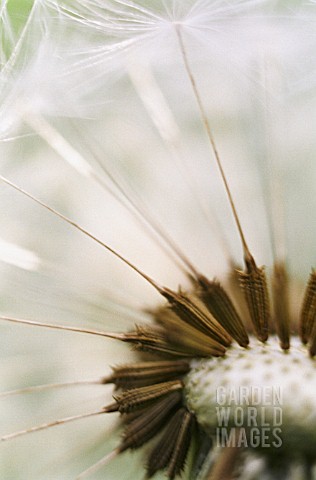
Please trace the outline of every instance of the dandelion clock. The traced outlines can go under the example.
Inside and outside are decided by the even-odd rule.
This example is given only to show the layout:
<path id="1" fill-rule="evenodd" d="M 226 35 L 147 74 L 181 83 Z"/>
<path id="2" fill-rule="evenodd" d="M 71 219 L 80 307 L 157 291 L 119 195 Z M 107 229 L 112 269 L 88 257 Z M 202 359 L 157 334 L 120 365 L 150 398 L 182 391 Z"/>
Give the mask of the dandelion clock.
<path id="1" fill-rule="evenodd" d="M 1 374 L 1 478 L 59 480 L 112 479 L 289 480 L 316 479 L 316 281 L 314 252 L 316 79 L 316 7 L 314 2 L 163 0 L 146 1 L 108 0 L 15 2 L 2 0 L 0 8 L 1 34 L 0 112 L 1 186 L 0 280 Z"/>

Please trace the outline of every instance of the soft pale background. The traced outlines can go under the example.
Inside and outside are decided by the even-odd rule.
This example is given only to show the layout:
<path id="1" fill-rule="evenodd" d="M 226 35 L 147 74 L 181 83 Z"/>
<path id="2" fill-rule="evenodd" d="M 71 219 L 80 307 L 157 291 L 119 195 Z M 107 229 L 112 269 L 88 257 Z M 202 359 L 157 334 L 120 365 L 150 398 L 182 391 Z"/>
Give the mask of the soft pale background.
<path id="1" fill-rule="evenodd" d="M 223 279 L 227 272 L 227 262 L 216 231 L 205 219 L 195 198 L 199 197 L 207 210 L 211 206 L 216 213 L 234 259 L 241 262 L 240 244 L 214 163 L 209 158 L 209 150 L 175 40 L 161 36 L 159 44 L 144 44 L 127 58 L 117 55 L 73 75 L 79 83 L 58 76 L 59 60 L 67 59 L 70 51 L 84 52 L 80 58 L 89 59 L 89 48 L 103 43 L 102 32 L 92 36 L 90 29 L 67 24 L 57 40 L 57 51 L 46 43 L 37 44 L 38 16 L 28 41 L 38 53 L 31 67 L 17 83 L 17 92 L 23 91 L 32 104 L 93 164 L 91 149 L 97 150 L 101 163 L 139 193 L 150 211 L 205 274 Z M 247 38 L 225 37 L 225 49 L 207 42 L 203 35 L 187 39 L 189 53 L 249 242 L 259 262 L 271 266 L 272 258 L 269 230 L 263 194 L 273 187 L 272 178 L 282 182 L 289 264 L 295 287 L 306 278 L 314 261 L 315 199 L 315 100 L 316 86 L 314 50 L 316 17 L 311 4 L 300 21 L 263 26 L 258 31 L 250 25 L 248 35 L 258 34 L 252 50 L 240 51 Z M 41 261 L 38 271 L 27 271 L 1 262 L 1 311 L 23 318 L 120 331 L 133 327 L 137 317 L 130 309 L 123 315 L 122 303 L 136 307 L 154 305 L 160 300 L 150 286 L 88 239 L 8 187 L 1 187 L 2 238 L 35 252 Z M 0 143 L 1 172 L 48 203 L 80 223 L 121 252 L 161 283 L 173 287 L 184 281 L 183 276 L 148 238 L 129 214 L 96 184 L 77 173 L 25 125 L 18 125 L 9 138 L 22 134 L 32 135 Z M 1 381 L 3 390 L 41 383 L 100 377 L 109 371 L 109 366 L 131 359 L 131 354 L 124 346 L 102 339 L 67 333 L 61 333 L 3 324 L 1 328 Z M 70 479 L 111 449 L 117 438 L 109 432 L 108 420 L 100 417 L 24 437 L 1 446 L 1 474 L 6 479 Z M 54 392 L 1 399 L 1 432 L 6 433 L 61 417 L 91 410 L 111 401 L 111 390 L 107 387 L 78 387 Z M 162 139 L 137 92 L 144 90 L 144 78 L 147 71 L 154 74 L 179 128 L 167 142 Z M 126 456 L 92 478 L 143 478 L 140 466 L 140 453 Z M 10 2 L 10 11 L 17 29 L 21 28 L 30 2 Z M 8 109 L 1 112 L 1 129 L 5 126 L 16 94 L 10 97 Z M 266 2 L 266 12 L 273 13 L 272 3 Z M 144 5 L 156 7 L 160 3 L 143 1 Z M 114 293 L 118 306 L 108 301 Z M 303 6 L 298 2 L 292 2 L 293 9 Z"/>

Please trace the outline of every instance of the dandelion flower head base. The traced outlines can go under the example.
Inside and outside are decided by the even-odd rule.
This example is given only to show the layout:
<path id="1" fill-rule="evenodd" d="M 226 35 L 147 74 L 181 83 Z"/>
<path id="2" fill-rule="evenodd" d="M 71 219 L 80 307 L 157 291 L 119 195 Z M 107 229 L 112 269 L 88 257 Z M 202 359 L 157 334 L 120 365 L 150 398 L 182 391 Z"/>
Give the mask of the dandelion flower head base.
<path id="1" fill-rule="evenodd" d="M 284 461 L 289 462 L 293 453 L 303 461 L 311 461 L 314 457 L 316 423 L 316 414 L 313 395 L 316 383 L 315 361 L 305 345 L 299 340 L 297 335 L 293 336 L 291 350 L 281 350 L 280 341 L 274 333 L 264 344 L 247 332 L 228 295 L 218 282 L 212 282 L 203 277 L 204 286 L 208 285 L 208 290 L 197 287 L 196 291 L 174 293 L 166 289 L 164 293 L 169 304 L 152 312 L 158 327 L 140 327 L 131 334 L 131 341 L 140 352 L 187 358 L 187 360 L 159 360 L 115 368 L 113 375 L 108 381 L 113 382 L 123 393 L 114 396 L 117 406 L 127 424 L 120 451 L 130 448 L 137 448 L 162 429 L 165 433 L 148 458 L 148 477 L 152 476 L 158 469 L 166 468 L 170 479 L 183 468 L 187 450 L 192 439 L 202 433 L 215 441 L 218 423 L 216 396 L 220 388 L 235 391 L 256 389 L 260 392 L 268 388 L 275 388 L 282 393 L 282 440 L 280 444 Z M 266 408 L 265 421 L 272 424 L 273 408 L 265 405 L 266 396 L 252 406 L 252 417 L 258 418 L 261 411 Z M 165 442 L 175 427 L 179 438 L 181 422 L 177 423 L 178 418 L 188 426 L 190 433 L 183 433 L 183 438 L 178 445 Z M 246 411 L 238 426 L 238 432 L 249 432 L 249 419 Z M 305 440 L 296 447 L 291 433 L 294 428 Z M 271 464 L 275 461 L 276 451 L 273 447 L 264 451 Z M 245 439 L 238 447 L 257 447 Z M 182 454 L 173 465 L 169 456 Z M 255 428 L 267 430 L 266 425 L 258 423 Z M 252 405 L 250 399 L 245 407 L 241 404 L 239 408 L 247 408 Z M 228 399 L 225 408 L 234 409 Z M 198 361 L 197 357 L 213 357 Z M 129 424 L 129 415 L 133 420 Z M 233 425 L 228 424 L 232 432 Z M 238 341 L 233 343 L 232 337 Z M 161 458 L 160 463 L 154 463 Z"/>
<path id="2" fill-rule="evenodd" d="M 313 457 L 316 439 L 315 418 L 315 410 L 313 398 L 316 379 L 315 361 L 310 359 L 306 348 L 295 338 L 292 342 L 291 352 L 286 353 L 279 349 L 277 337 L 272 336 L 264 346 L 252 338 L 251 347 L 246 352 L 237 347 L 232 347 L 223 358 L 196 361 L 192 362 L 190 371 L 185 380 L 185 395 L 188 407 L 196 415 L 198 423 L 215 438 L 221 424 L 229 430 L 235 428 L 234 420 L 237 420 L 238 428 L 243 427 L 247 434 L 244 444 L 234 445 L 242 447 L 273 447 L 272 441 L 277 442 L 273 437 L 273 428 L 278 427 L 280 437 L 278 447 L 271 452 L 268 448 L 262 450 L 268 455 L 283 455 L 287 458 L 294 454 L 301 457 Z M 254 426 L 258 441 L 263 429 L 266 436 L 266 445 L 251 444 L 251 430 Z M 293 439 L 293 430 L 303 438 L 298 445 Z"/>

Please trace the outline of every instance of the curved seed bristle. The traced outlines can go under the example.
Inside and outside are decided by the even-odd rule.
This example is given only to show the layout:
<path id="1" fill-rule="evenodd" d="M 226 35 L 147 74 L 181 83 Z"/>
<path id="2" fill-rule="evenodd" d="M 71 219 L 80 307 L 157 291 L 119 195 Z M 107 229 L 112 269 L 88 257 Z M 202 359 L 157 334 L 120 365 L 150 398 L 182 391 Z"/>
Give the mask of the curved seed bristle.
<path id="1" fill-rule="evenodd" d="M 0 315 L 0 320 L 24 325 L 40 327 L 58 330 L 88 334 L 106 337 L 122 341 L 128 341 L 128 337 L 126 334 L 122 333 L 106 332 L 83 328 L 69 326 L 54 324 L 47 323 L 24 319 L 19 319 L 11 317 Z"/>
<path id="2" fill-rule="evenodd" d="M 60 383 L 56 383 L 37 385 L 8 391 L 0 392 L 0 398 L 11 396 L 31 393 L 44 391 L 44 390 L 64 388 L 76 386 L 100 385 L 104 383 L 103 379 L 98 379 L 94 380 L 88 380 L 76 381 Z"/>
<path id="3" fill-rule="evenodd" d="M 0 180 L 36 203 L 56 216 L 69 225 L 70 225 L 98 244 L 113 255 L 124 263 L 142 277 L 158 291 L 160 292 L 161 288 L 157 283 L 128 260 L 111 247 L 88 231 L 76 222 L 69 218 L 64 215 L 52 207 L 48 205 L 36 197 L 12 182 L 2 175 L 0 175 Z"/>
<path id="4" fill-rule="evenodd" d="M 109 463 L 120 453 L 119 449 L 116 449 L 106 455 L 97 462 L 84 471 L 79 474 L 76 478 L 75 480 L 81 480 L 86 477 L 90 475 Z"/>
<path id="5" fill-rule="evenodd" d="M 2 442 L 14 439 L 21 436 L 40 431 L 45 430 L 49 428 L 68 423 L 78 420 L 106 413 L 107 412 L 106 408 L 102 408 L 104 409 L 84 414 L 81 414 L 60 419 L 56 420 L 52 422 L 46 423 L 39 425 L 23 430 L 6 435 L 1 437 L 0 440 Z"/>

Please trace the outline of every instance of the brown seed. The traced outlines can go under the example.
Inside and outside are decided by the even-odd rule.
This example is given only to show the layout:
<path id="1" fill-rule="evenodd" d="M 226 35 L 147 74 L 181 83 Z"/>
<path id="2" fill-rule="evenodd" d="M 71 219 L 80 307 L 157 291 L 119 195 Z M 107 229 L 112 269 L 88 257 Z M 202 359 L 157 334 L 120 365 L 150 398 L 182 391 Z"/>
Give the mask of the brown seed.
<path id="1" fill-rule="evenodd" d="M 168 466 L 168 478 L 172 479 L 182 470 L 190 443 L 194 424 L 194 416 L 185 408 L 180 408 L 175 414 L 169 422 L 161 438 L 149 456 L 147 467 L 147 478 L 151 478 L 156 472 Z"/>
<path id="2" fill-rule="evenodd" d="M 159 400 L 152 406 L 141 411 L 128 425 L 124 432 L 122 442 L 120 446 L 120 450 L 121 452 L 129 448 L 138 448 L 148 441 L 164 427 L 174 409 L 179 405 L 182 399 L 182 395 L 180 391 L 176 391 Z"/>
<path id="3" fill-rule="evenodd" d="M 243 290 L 248 307 L 252 322 L 259 340 L 265 342 L 268 337 L 268 328 L 270 317 L 269 296 L 265 272 L 263 267 L 259 268 L 256 264 L 254 259 L 251 255 L 245 256 L 246 272 L 239 271 L 240 283 Z"/>
<path id="4" fill-rule="evenodd" d="M 189 371 L 190 367 L 189 363 L 182 360 L 176 361 L 166 361 L 140 362 L 135 364 L 118 366 L 113 368 L 113 374 L 104 381 L 104 383 L 114 383 L 117 388 L 129 389 L 168 381 L 168 380 L 180 377 Z"/>
<path id="5" fill-rule="evenodd" d="M 313 269 L 310 275 L 308 283 L 305 291 L 300 317 L 300 335 L 303 343 L 305 344 L 308 342 L 312 332 L 316 317 L 316 271 Z"/>
<path id="6" fill-rule="evenodd" d="M 171 457 L 168 467 L 168 475 L 171 480 L 182 471 L 190 444 L 195 418 L 192 413 L 186 410 L 182 414 L 181 422 L 179 427 L 176 441 Z"/>
<path id="7" fill-rule="evenodd" d="M 246 347 L 249 343 L 248 335 L 240 317 L 227 293 L 218 281 L 209 281 L 206 277 L 199 275 L 197 279 L 199 287 L 198 291 L 198 295 L 211 313 L 215 318 L 225 329 L 241 346 Z"/>
<path id="8" fill-rule="evenodd" d="M 182 389 L 184 384 L 179 380 L 175 380 L 154 385 L 131 389 L 126 391 L 119 395 L 114 395 L 114 399 L 115 399 L 118 405 L 118 409 L 120 413 L 127 413 L 134 410 L 138 408 L 142 408 L 151 402 L 159 398 L 164 396 L 173 391 Z"/>
<path id="9" fill-rule="evenodd" d="M 192 357 L 192 353 L 188 352 L 180 345 L 174 345 L 168 341 L 166 333 L 164 329 L 155 327 L 143 326 L 136 326 L 136 331 L 125 334 L 126 341 L 133 344 L 134 348 L 137 350 L 163 355 L 163 356 Z"/>
<path id="10" fill-rule="evenodd" d="M 287 351 L 290 347 L 290 324 L 289 301 L 289 284 L 286 266 L 284 263 L 275 263 L 274 267 L 272 283 L 273 302 L 274 310 L 274 320 L 280 341 L 281 348 Z"/>
<path id="11" fill-rule="evenodd" d="M 162 291 L 163 296 L 168 300 L 171 310 L 175 313 L 186 323 L 212 338 L 225 347 L 229 346 L 231 342 L 231 338 L 225 330 L 211 314 L 199 299 L 191 294 L 180 291 L 176 293 L 166 288 L 165 287 Z"/>
<path id="12" fill-rule="evenodd" d="M 309 352 L 311 357 L 314 357 L 316 354 L 316 323 L 314 320 L 314 323 L 310 338 L 310 343 Z"/>
<path id="13" fill-rule="evenodd" d="M 225 354 L 226 348 L 209 336 L 203 333 L 185 322 L 168 307 L 165 307 L 158 310 L 155 317 L 155 320 L 164 327 L 166 337 L 171 344 L 177 345 L 184 351 L 191 354 L 193 356 L 205 357 L 212 356 L 221 356 Z"/>

